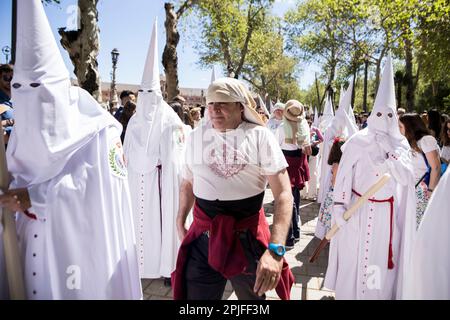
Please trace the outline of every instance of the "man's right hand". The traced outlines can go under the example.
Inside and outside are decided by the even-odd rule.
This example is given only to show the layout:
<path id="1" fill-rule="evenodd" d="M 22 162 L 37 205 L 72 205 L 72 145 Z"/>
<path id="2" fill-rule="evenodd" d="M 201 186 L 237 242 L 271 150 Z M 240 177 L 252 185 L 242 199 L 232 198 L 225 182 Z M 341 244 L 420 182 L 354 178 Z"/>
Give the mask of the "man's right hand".
<path id="1" fill-rule="evenodd" d="M 184 241 L 183 240 L 186 235 L 188 230 L 187 229 L 185 226 L 185 221 L 182 221 L 178 215 L 176 222 L 177 230 L 180 241 Z"/>

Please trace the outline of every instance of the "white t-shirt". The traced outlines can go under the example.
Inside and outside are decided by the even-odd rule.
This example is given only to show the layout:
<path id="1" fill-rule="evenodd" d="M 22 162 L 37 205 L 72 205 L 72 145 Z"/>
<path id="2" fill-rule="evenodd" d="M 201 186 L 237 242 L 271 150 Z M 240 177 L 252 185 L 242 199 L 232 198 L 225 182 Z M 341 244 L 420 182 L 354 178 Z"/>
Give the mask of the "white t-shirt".
<path id="1" fill-rule="evenodd" d="M 279 120 L 274 117 L 271 117 L 266 124 L 266 127 L 275 135 L 278 128 L 280 126 L 282 122 L 282 120 Z"/>
<path id="2" fill-rule="evenodd" d="M 420 152 L 412 151 L 412 157 L 414 168 L 415 181 L 418 182 L 427 171 L 427 167 L 424 158 L 423 154 Z M 426 154 L 427 153 L 435 150 L 439 151 L 439 147 L 435 138 L 430 135 L 428 135 L 421 138 L 417 143 L 418 147 Z"/>
<path id="3" fill-rule="evenodd" d="M 446 160 L 446 161 L 450 161 L 450 146 L 443 146 L 440 154 L 440 157 Z"/>
<path id="4" fill-rule="evenodd" d="M 222 133 L 212 128 L 211 123 L 196 128 L 186 140 L 186 159 L 182 177 L 192 182 L 194 195 L 199 198 L 207 200 L 238 200 L 254 196 L 264 191 L 267 184 L 266 176 L 276 174 L 288 166 L 284 156 L 275 138 L 267 128 L 243 121 L 236 129 Z"/>

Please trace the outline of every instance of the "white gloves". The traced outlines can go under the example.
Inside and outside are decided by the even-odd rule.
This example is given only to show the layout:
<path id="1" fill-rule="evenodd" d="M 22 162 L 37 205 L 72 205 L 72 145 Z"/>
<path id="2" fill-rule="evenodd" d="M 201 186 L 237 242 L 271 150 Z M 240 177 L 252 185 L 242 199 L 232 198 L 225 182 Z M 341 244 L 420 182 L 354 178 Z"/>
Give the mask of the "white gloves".
<path id="1" fill-rule="evenodd" d="M 348 222 L 344 220 L 344 213 L 346 212 L 346 208 L 342 205 L 333 205 L 332 216 L 333 216 L 336 223 L 339 227 L 340 228 L 344 226 L 344 225 Z"/>

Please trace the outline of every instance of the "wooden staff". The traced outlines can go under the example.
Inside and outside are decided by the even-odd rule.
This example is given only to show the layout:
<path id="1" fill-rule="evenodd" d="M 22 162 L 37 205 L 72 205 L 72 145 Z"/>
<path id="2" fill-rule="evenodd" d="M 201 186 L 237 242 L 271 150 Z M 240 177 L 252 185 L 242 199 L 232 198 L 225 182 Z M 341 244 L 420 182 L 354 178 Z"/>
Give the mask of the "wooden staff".
<path id="1" fill-rule="evenodd" d="M 391 177 L 389 173 L 385 173 L 379 180 L 360 197 L 358 199 L 353 205 L 353 206 L 344 213 L 343 217 L 345 221 L 348 221 L 355 212 L 379 190 L 386 184 Z M 312 263 L 316 260 L 323 248 L 329 243 L 331 239 L 336 233 L 339 229 L 339 226 L 335 223 L 330 230 L 322 240 L 317 247 L 310 259 L 309 262 Z"/>
<path id="2" fill-rule="evenodd" d="M 6 270 L 10 295 L 10 299 L 15 300 L 25 300 L 26 298 L 21 261 L 19 251 L 16 227 L 14 213 L 5 208 L 2 208 L 2 217 L 1 222 L 3 226 L 3 239 Z M 0 138 L 0 188 L 6 191 L 9 187 L 9 174 L 7 168 L 5 149 L 4 141 Z"/>

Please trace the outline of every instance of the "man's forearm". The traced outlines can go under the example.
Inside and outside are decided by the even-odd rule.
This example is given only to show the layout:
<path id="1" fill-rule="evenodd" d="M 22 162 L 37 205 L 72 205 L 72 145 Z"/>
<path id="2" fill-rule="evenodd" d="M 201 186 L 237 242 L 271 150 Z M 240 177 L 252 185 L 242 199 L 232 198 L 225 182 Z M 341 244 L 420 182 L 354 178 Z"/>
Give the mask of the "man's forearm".
<path id="1" fill-rule="evenodd" d="M 192 185 L 191 183 L 187 181 L 183 181 L 181 186 L 180 189 L 179 202 L 178 219 L 181 219 L 181 221 L 185 222 L 188 215 L 194 203 L 194 196 L 193 192 Z"/>
<path id="2" fill-rule="evenodd" d="M 278 197 L 275 200 L 275 210 L 273 218 L 273 225 L 271 235 L 271 242 L 276 243 L 280 243 L 284 244 L 286 240 L 288 232 L 292 217 L 293 199 L 292 195 L 291 190 L 287 190 L 280 193 Z"/>

